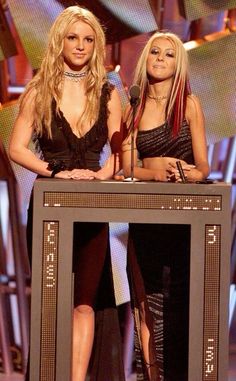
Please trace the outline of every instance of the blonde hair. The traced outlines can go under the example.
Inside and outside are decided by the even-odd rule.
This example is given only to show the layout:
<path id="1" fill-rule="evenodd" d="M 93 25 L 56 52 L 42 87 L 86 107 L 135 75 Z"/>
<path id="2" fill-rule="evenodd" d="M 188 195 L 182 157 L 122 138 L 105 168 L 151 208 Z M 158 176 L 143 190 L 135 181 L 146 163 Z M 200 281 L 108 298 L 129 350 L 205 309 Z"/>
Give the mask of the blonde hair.
<path id="1" fill-rule="evenodd" d="M 105 57 L 105 35 L 103 29 L 95 15 L 88 10 L 77 6 L 70 6 L 60 13 L 51 28 L 49 34 L 48 45 L 40 68 L 36 75 L 28 84 L 25 91 L 20 100 L 21 106 L 27 94 L 34 89 L 36 90 L 35 99 L 34 122 L 34 127 L 37 134 L 42 135 L 44 128 L 50 138 L 51 136 L 52 104 L 52 100 L 55 99 L 57 113 L 59 110 L 59 104 L 61 99 L 64 68 L 64 61 L 62 53 L 65 37 L 72 24 L 78 21 L 82 21 L 86 23 L 93 29 L 95 34 L 94 49 L 92 56 L 88 64 L 88 74 L 86 78 L 86 92 L 87 100 L 84 112 L 77 124 L 77 130 L 80 131 L 81 126 L 87 123 L 91 123 L 97 120 L 99 111 L 99 102 L 102 86 L 105 81 L 106 75 L 106 70 L 104 65 Z"/>
<path id="2" fill-rule="evenodd" d="M 188 94 L 190 94 L 190 90 L 188 74 L 188 56 L 182 42 L 178 36 L 170 32 L 162 32 L 156 31 L 147 42 L 138 60 L 134 75 L 134 83 L 140 86 L 140 95 L 141 101 L 137 113 L 136 125 L 139 121 L 143 112 L 147 94 L 148 86 L 147 64 L 147 60 L 153 41 L 159 38 L 164 38 L 170 41 L 174 46 L 176 53 L 176 64 L 174 78 L 166 110 L 166 121 L 173 121 L 173 127 L 174 133 L 178 132 L 180 125 L 183 120 L 186 106 L 186 99 Z M 130 113 L 128 119 L 130 122 Z"/>

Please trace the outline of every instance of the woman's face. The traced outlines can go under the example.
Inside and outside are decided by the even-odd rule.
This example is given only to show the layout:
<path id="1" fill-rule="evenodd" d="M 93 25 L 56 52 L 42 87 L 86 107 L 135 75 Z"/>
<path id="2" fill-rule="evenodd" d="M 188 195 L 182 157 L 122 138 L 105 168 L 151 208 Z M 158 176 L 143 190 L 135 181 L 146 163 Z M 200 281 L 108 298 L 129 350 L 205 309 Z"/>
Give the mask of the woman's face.
<path id="1" fill-rule="evenodd" d="M 93 29 L 86 23 L 82 21 L 77 21 L 71 26 L 66 35 L 64 39 L 63 55 L 64 59 L 65 67 L 67 69 L 76 70 L 74 71 L 83 69 L 83 67 L 87 65 L 91 58 L 93 54 L 95 42 L 95 33 Z"/>
<path id="2" fill-rule="evenodd" d="M 147 59 L 147 72 L 149 76 L 156 81 L 161 81 L 169 79 L 173 77 L 175 73 L 176 61 L 176 51 L 173 43 L 169 39 L 160 37 L 160 38 L 155 39 L 152 43 Z"/>

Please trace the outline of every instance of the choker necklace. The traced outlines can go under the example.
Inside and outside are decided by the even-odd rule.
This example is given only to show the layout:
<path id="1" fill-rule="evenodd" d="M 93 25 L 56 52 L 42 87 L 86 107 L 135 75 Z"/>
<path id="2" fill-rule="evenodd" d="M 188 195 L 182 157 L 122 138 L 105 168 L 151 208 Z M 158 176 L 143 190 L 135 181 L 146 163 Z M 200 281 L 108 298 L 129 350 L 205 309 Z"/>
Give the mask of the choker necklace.
<path id="1" fill-rule="evenodd" d="M 148 96 L 147 94 L 148 98 L 153 99 L 157 102 L 161 102 L 160 101 L 168 98 L 168 96 L 163 96 L 165 95 L 161 96 L 155 96 L 157 97 L 148 94 Z"/>
<path id="2" fill-rule="evenodd" d="M 78 82 L 80 82 L 86 75 L 87 77 L 87 71 L 80 72 L 76 73 L 77 72 L 72 72 L 64 71 L 63 75 L 64 75 L 65 78 L 71 81 Z"/>

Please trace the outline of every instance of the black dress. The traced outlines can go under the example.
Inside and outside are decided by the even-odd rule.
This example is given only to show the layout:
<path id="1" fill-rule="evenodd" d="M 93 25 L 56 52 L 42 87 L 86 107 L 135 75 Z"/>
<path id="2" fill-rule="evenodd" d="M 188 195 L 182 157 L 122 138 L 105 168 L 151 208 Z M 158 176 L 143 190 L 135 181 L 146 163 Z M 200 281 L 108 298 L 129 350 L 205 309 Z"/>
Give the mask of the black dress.
<path id="1" fill-rule="evenodd" d="M 137 380 L 149 380 L 147 373 L 147 365 L 144 360 L 140 336 L 140 305 L 144 305 L 145 313 L 145 320 L 150 332 L 150 339 L 149 348 L 152 377 L 152 381 L 188 381 L 188 336 L 189 314 L 189 281 L 190 259 L 190 225 L 156 224 L 129 224 L 128 254 L 129 262 L 128 269 L 132 304 L 136 323 L 135 342 L 137 373 Z M 184 160 L 189 164 L 194 164 L 190 129 L 185 120 L 177 137 L 173 137 L 171 127 L 166 123 L 151 130 L 138 131 L 137 140 L 137 148 L 141 159 L 149 157 L 173 157 Z"/>
<path id="2" fill-rule="evenodd" d="M 94 347 L 90 363 L 90 370 L 87 379 L 93 381 L 124 381 L 124 375 L 121 351 L 120 332 L 118 317 L 116 307 L 112 274 L 109 239 L 109 223 L 91 223 L 77 222 L 74 226 L 73 259 L 74 285 L 74 306 L 85 304 L 92 306 L 96 313 L 96 321 Z M 108 139 L 108 129 L 107 125 L 108 111 L 107 104 L 114 86 L 107 82 L 103 85 L 98 119 L 89 131 L 82 137 L 78 138 L 72 131 L 62 112 L 56 113 L 56 103 L 52 101 L 52 140 L 45 135 L 34 139 L 37 147 L 41 152 L 44 160 L 53 166 L 58 163 L 66 169 L 70 170 L 75 168 L 88 169 L 95 171 L 100 169 L 100 161 L 102 150 Z M 32 201 L 28 217 L 28 239 L 29 253 L 31 252 L 32 222 Z"/>

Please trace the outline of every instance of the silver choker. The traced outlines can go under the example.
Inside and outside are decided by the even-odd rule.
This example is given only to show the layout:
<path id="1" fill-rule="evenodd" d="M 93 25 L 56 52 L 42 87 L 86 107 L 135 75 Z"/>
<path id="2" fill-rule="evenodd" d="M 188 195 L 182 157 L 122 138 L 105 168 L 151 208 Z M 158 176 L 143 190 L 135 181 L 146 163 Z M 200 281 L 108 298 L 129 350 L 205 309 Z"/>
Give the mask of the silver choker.
<path id="1" fill-rule="evenodd" d="M 64 75 L 65 78 L 71 81 L 78 82 L 79 82 L 86 76 L 88 72 L 86 71 L 75 73 L 77 72 L 72 72 L 64 71 L 63 75 Z"/>

